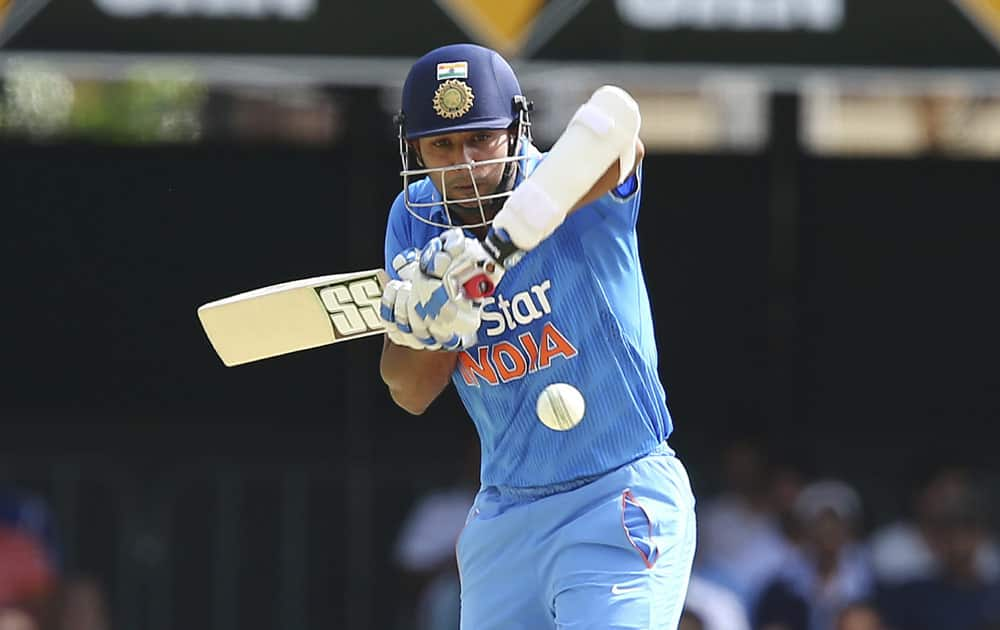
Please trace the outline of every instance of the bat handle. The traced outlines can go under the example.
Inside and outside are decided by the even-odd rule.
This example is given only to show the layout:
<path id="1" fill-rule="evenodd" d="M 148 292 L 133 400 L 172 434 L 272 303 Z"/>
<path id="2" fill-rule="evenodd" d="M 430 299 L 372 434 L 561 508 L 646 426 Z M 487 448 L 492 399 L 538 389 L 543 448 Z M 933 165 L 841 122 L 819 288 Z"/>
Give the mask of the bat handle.
<path id="1" fill-rule="evenodd" d="M 487 274 L 478 274 L 462 284 L 464 294 L 468 299 L 476 300 L 491 296 L 494 292 L 495 286 L 493 282 Z"/>

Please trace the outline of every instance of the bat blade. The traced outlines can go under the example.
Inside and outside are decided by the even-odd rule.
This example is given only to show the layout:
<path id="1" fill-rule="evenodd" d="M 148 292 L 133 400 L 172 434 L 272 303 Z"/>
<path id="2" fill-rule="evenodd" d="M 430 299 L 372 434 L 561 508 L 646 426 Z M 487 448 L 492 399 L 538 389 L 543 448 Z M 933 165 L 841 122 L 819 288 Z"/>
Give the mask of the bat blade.
<path id="1" fill-rule="evenodd" d="M 230 367 L 303 350 L 383 333 L 384 328 L 378 315 L 380 300 L 386 277 L 382 269 L 304 279 L 261 288 L 207 303 L 198 308 L 197 313 L 206 335 L 223 363 Z"/>

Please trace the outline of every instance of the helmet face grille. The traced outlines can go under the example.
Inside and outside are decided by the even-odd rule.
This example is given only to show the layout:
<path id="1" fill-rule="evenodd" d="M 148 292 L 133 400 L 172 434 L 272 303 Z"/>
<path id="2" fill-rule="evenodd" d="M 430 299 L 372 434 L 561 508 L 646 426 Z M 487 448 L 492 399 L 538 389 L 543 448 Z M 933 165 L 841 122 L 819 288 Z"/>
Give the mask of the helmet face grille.
<path id="1" fill-rule="evenodd" d="M 411 162 L 419 162 L 419 155 L 414 154 L 411 161 L 410 142 L 406 133 L 408 116 L 402 111 L 396 117 L 402 171 L 403 199 L 406 210 L 417 220 L 430 225 L 446 228 L 461 226 L 472 228 L 488 226 L 492 223 L 492 217 L 512 191 L 521 176 L 526 175 L 525 160 L 532 158 L 530 111 L 534 105 L 519 94 L 512 99 L 517 124 L 512 126 L 507 157 L 458 164 L 436 168 L 411 168 Z M 444 182 L 444 177 L 435 178 L 436 175 L 458 170 L 468 170 L 474 195 L 462 198 L 451 198 L 447 189 L 436 192 L 432 201 L 416 201 L 410 197 L 410 184 L 427 177 Z M 498 189 L 492 192 L 479 190 L 472 172 L 474 168 L 493 164 L 504 164 L 504 170 Z M 471 205 L 478 209 L 479 221 L 462 220 L 452 214 L 455 205 L 462 205 L 467 211 Z"/>
<path id="2" fill-rule="evenodd" d="M 427 224 L 444 228 L 459 226 L 470 228 L 484 227 L 492 224 L 492 214 L 501 207 L 503 201 L 512 193 L 513 184 L 524 171 L 524 163 L 530 156 L 518 155 L 453 165 L 439 168 L 407 169 L 401 171 L 403 182 L 403 199 L 406 210 L 416 219 Z M 437 191 L 430 201 L 417 201 L 410 197 L 409 185 L 423 178 L 459 170 L 468 170 L 473 189 L 473 196 L 452 198 L 445 185 L 441 191 Z M 479 190 L 472 172 L 474 168 L 494 164 L 504 164 L 504 174 L 501 179 L 501 190 L 491 192 Z M 455 205 L 465 206 L 467 210 L 478 211 L 478 221 L 459 218 L 452 213 Z"/>

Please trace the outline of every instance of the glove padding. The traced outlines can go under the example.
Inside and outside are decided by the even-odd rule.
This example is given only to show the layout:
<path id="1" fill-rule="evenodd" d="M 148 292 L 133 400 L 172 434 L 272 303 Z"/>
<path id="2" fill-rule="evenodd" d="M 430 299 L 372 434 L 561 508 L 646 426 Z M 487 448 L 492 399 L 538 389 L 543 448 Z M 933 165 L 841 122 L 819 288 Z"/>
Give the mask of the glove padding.
<path id="1" fill-rule="evenodd" d="M 482 275 L 487 276 L 494 286 L 499 282 L 503 275 L 504 271 L 487 252 L 478 239 L 466 237 L 460 228 L 451 228 L 429 242 L 420 253 L 420 268 L 424 274 L 441 280 L 449 299 L 455 301 L 468 301 L 478 306 L 480 300 L 467 297 L 464 291 L 464 284 L 472 278 Z"/>
<path id="2" fill-rule="evenodd" d="M 420 253 L 419 261 L 421 274 L 413 283 L 413 294 L 418 303 L 416 310 L 436 338 L 444 338 L 450 333 L 464 337 L 475 333 L 480 327 L 483 302 L 467 298 L 463 291 L 463 284 L 473 277 L 484 273 L 484 266 L 492 261 L 478 240 L 466 237 L 460 228 L 453 228 L 430 240 Z M 499 274 L 494 270 L 493 282 L 499 282 Z"/>
<path id="3" fill-rule="evenodd" d="M 393 267 L 401 279 L 388 280 L 383 289 L 379 315 L 384 324 L 387 336 L 395 344 L 418 350 L 435 350 L 440 348 L 439 344 L 432 338 L 420 319 L 415 317 L 416 331 L 410 323 L 410 312 L 412 308 L 412 276 L 419 272 L 417 258 L 418 250 L 412 248 L 394 256 Z"/>
<path id="4" fill-rule="evenodd" d="M 401 279 L 391 280 L 384 287 L 381 303 L 380 316 L 385 325 L 386 333 L 393 343 L 417 350 L 456 350 L 470 347 L 477 342 L 475 331 L 464 334 L 457 334 L 441 324 L 436 325 L 432 331 L 430 323 L 417 311 L 422 311 L 414 290 L 414 283 L 418 284 L 424 292 L 433 291 L 440 286 L 440 280 L 426 277 L 419 270 L 418 250 L 411 248 L 397 255 L 393 260 L 393 267 Z"/>

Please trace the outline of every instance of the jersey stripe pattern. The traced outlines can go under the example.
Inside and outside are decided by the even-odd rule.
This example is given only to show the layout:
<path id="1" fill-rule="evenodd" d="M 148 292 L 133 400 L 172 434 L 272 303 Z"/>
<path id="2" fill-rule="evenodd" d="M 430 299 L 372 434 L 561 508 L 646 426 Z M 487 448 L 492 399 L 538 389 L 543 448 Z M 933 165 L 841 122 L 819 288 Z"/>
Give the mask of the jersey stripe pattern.
<path id="1" fill-rule="evenodd" d="M 486 300 L 477 346 L 462 352 L 452 380 L 478 431 L 482 450 L 482 484 L 513 492 L 562 487 L 574 481 L 598 476 L 650 453 L 671 435 L 672 423 L 657 370 L 657 351 L 649 302 L 639 258 L 636 228 L 642 176 L 641 166 L 632 180 L 569 216 L 559 228 L 504 275 L 492 299 Z M 583 419 L 570 430 L 555 430 L 540 422 L 535 407 L 541 391 L 552 383 L 569 383 L 582 393 L 586 405 Z M 386 268 L 391 271 L 391 258 L 408 247 L 420 247 L 443 230 L 414 219 L 406 210 L 401 193 L 390 211 L 386 239 Z M 409 195 L 416 201 L 440 201 L 440 196 L 428 178 L 411 184 Z"/>

